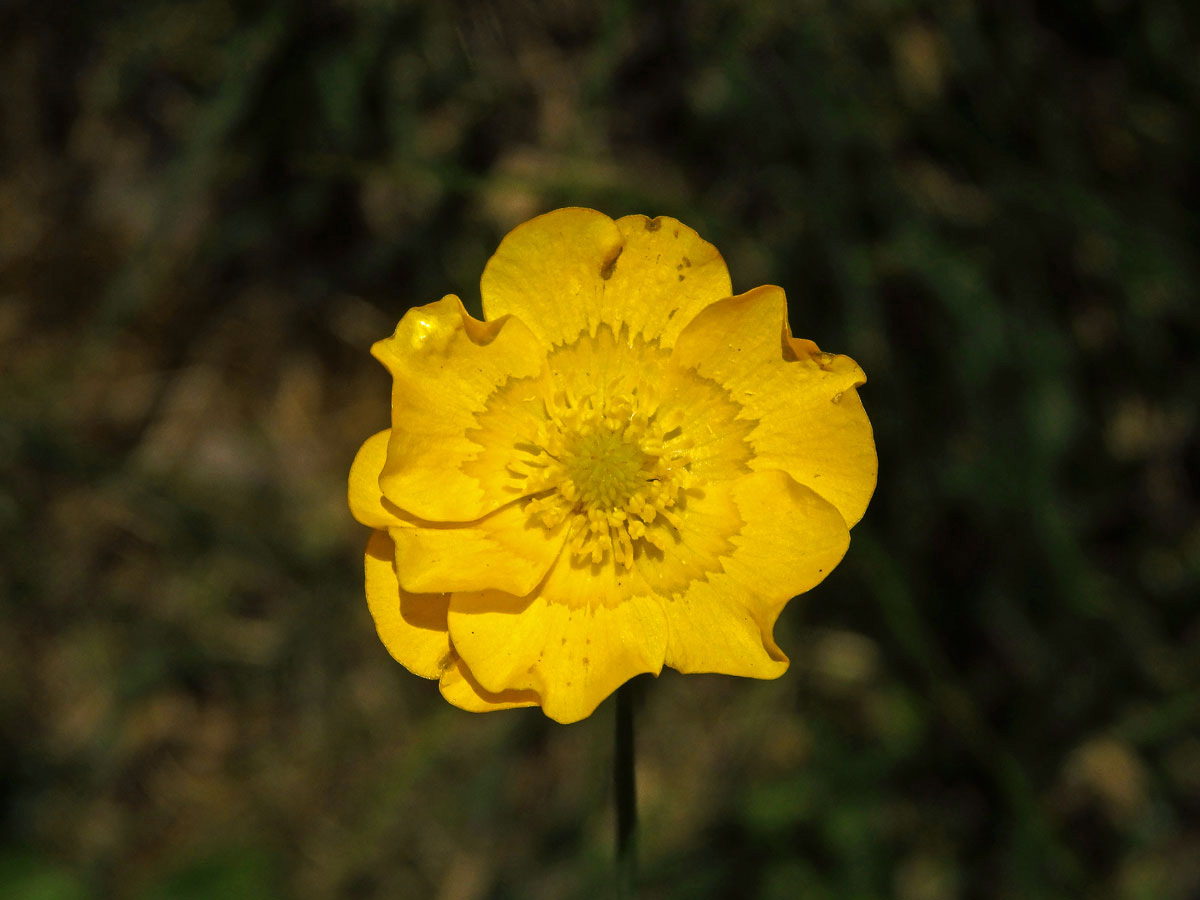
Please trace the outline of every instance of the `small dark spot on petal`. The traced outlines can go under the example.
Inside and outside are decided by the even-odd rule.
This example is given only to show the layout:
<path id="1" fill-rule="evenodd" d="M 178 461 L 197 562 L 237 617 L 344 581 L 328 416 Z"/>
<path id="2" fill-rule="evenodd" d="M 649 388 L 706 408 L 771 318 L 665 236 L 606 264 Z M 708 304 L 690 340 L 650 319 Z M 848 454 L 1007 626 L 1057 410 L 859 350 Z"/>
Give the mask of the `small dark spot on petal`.
<path id="1" fill-rule="evenodd" d="M 645 224 L 645 230 L 652 232 L 659 230 L 661 227 L 661 223 L 657 217 L 656 218 L 647 220 Z"/>
<path id="2" fill-rule="evenodd" d="M 686 277 L 682 274 L 677 275 L 679 281 L 683 281 Z"/>
<path id="3" fill-rule="evenodd" d="M 675 229 L 674 232 L 674 237 L 677 238 L 679 237 L 680 231 L 679 229 Z"/>
<path id="4" fill-rule="evenodd" d="M 620 256 L 623 251 L 623 246 L 613 258 L 604 264 L 600 271 L 600 275 L 603 280 L 607 280 L 610 279 Z"/>
<path id="5" fill-rule="evenodd" d="M 691 262 L 688 257 L 684 256 L 682 259 L 682 265 L 686 267 L 691 267 Z"/>

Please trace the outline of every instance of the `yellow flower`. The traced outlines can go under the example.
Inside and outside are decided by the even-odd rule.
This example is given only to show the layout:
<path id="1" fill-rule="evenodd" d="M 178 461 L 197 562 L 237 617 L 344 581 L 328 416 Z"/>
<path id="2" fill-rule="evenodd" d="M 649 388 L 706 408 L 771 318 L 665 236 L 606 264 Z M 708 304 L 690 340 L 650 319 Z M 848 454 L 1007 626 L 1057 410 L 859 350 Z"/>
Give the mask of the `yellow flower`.
<path id="1" fill-rule="evenodd" d="M 625 680 L 667 665 L 681 671 L 775 678 L 789 665 L 771 632 L 788 599 L 815 586 L 838 564 L 874 490 L 877 462 L 871 427 L 855 389 L 866 380 L 856 363 L 789 334 L 784 291 L 769 285 L 733 297 L 727 268 L 717 250 L 677 220 L 629 216 L 615 221 L 591 209 L 568 208 L 537 217 L 511 231 L 483 271 L 481 290 L 486 321 L 471 319 L 455 295 L 407 312 L 393 335 L 371 348 L 393 377 L 391 428 L 366 440 L 350 471 L 349 500 L 354 517 L 374 530 L 366 549 L 366 594 L 381 640 L 397 660 L 419 676 L 438 680 L 445 699 L 472 712 L 535 705 L 560 723 L 583 719 Z"/>

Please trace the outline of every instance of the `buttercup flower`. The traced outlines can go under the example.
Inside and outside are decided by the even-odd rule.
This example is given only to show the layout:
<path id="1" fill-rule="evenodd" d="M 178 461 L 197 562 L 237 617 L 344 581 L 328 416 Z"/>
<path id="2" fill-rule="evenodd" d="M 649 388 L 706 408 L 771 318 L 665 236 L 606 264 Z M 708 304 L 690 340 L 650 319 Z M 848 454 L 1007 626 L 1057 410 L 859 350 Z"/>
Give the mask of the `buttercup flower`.
<path id="1" fill-rule="evenodd" d="M 569 207 L 521 224 L 504 239 L 481 276 L 484 322 L 471 318 L 455 295 L 407 312 L 392 335 L 371 349 L 393 377 L 391 428 L 366 440 L 349 473 L 349 503 L 355 518 L 374 529 L 366 548 L 366 595 L 380 638 L 394 658 L 417 675 L 438 680 L 445 699 L 472 712 L 536 705 L 560 723 L 583 719 L 626 679 L 663 668 L 774 679 L 789 666 L 771 632 L 787 600 L 819 583 L 841 559 L 874 489 L 877 463 L 871 427 L 855 389 L 866 380 L 857 363 L 790 335 L 783 290 L 767 285 L 733 297 L 728 272 L 718 251 L 678 220 L 629 216 L 615 221 L 593 210 Z"/>

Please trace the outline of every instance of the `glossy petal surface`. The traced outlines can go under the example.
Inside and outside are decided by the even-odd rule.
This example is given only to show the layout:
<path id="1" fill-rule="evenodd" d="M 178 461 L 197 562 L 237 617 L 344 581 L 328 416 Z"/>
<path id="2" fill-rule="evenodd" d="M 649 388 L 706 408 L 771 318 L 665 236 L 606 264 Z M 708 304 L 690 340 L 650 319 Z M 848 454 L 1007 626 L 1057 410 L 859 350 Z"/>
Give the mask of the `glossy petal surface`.
<path id="1" fill-rule="evenodd" d="M 412 594 L 401 589 L 394 568 L 394 545 L 385 531 L 375 531 L 368 542 L 365 555 L 365 581 L 368 606 L 381 641 L 392 656 L 413 673 L 425 678 L 438 679 L 450 661 L 451 652 L 446 621 L 449 598 L 446 594 Z"/>
<path id="2" fill-rule="evenodd" d="M 372 351 L 393 376 L 392 428 L 380 484 L 384 495 L 401 509 L 429 521 L 473 521 L 510 502 L 514 498 L 501 487 L 501 472 L 467 475 L 461 464 L 481 452 L 480 438 L 469 435 L 492 393 L 509 379 L 536 376 L 544 369 L 545 349 L 521 322 L 512 318 L 485 324 L 469 317 L 457 297 L 449 296 L 438 302 L 408 311 L 391 337 L 375 344 Z M 496 432 L 491 440 L 506 443 L 518 436 Z"/>
<path id="3" fill-rule="evenodd" d="M 461 659 L 455 654 L 452 662 L 441 675 L 439 686 L 442 696 L 451 704 L 461 709 L 471 712 L 485 712 L 524 707 L 537 706 L 540 702 L 537 694 L 531 691 L 503 691 L 499 693 L 488 692 L 479 685 Z"/>
<path id="4" fill-rule="evenodd" d="M 686 673 L 709 672 L 773 679 L 785 671 L 789 661 L 776 644 L 771 631 L 779 614 L 791 597 L 808 590 L 823 580 L 844 556 L 850 535 L 837 509 L 781 471 L 749 473 L 730 490 L 741 524 L 719 571 L 693 581 L 682 596 L 665 602 L 670 637 L 665 664 Z"/>
<path id="5" fill-rule="evenodd" d="M 572 722 L 587 717 L 606 696 L 635 674 L 660 671 L 667 644 L 666 620 L 658 600 L 652 596 L 635 594 L 615 582 L 624 576 L 573 564 L 565 555 L 560 557 L 546 582 L 527 597 L 519 598 L 493 591 L 453 595 L 448 620 L 455 644 L 481 685 L 492 691 L 531 690 L 540 696 L 545 714 L 560 722 Z"/>
<path id="6" fill-rule="evenodd" d="M 520 503 L 512 503 L 474 523 L 431 523 L 409 518 L 389 532 L 397 548 L 396 566 L 400 583 L 406 590 L 447 592 L 492 588 L 519 595 L 527 594 L 542 580 L 557 555 L 565 537 L 562 526 L 550 532 L 531 524 Z"/>
<path id="7" fill-rule="evenodd" d="M 527 517 L 515 502 L 473 523 L 443 523 L 423 521 L 405 512 L 383 497 L 378 482 L 384 465 L 390 430 L 378 433 L 367 440 L 354 459 L 349 480 L 349 506 L 357 521 L 378 529 L 387 529 L 395 547 L 395 571 L 402 589 L 414 593 L 443 593 L 459 590 L 478 590 L 491 587 L 517 594 L 527 594 L 545 575 L 565 538 L 561 528 L 553 535 L 529 526 Z M 470 560 L 471 564 L 465 567 L 462 560 Z"/>
<path id="8" fill-rule="evenodd" d="M 391 431 L 387 429 L 377 433 L 365 441 L 356 454 L 352 464 L 348 481 L 348 504 L 352 515 L 359 523 L 375 529 L 383 529 L 399 524 L 394 508 L 389 509 L 385 502 L 378 482 L 385 462 Z"/>
<path id="9" fill-rule="evenodd" d="M 718 251 L 686 225 L 668 217 L 628 216 L 616 221 L 592 209 L 568 208 L 545 214 L 518 226 L 506 237 L 484 270 L 481 286 L 485 315 L 489 320 L 506 314 L 521 318 L 545 343 L 566 344 L 585 332 L 593 335 L 601 324 L 626 327 L 629 333 L 670 346 L 682 327 L 703 307 L 732 293 L 728 271 Z"/>
<path id="10" fill-rule="evenodd" d="M 742 408 L 742 417 L 756 423 L 748 438 L 755 453 L 751 465 L 755 470 L 781 469 L 834 504 L 849 526 L 860 521 L 875 487 L 877 459 L 871 426 L 855 390 L 866 381 L 863 372 L 849 357 L 806 352 L 809 342 L 790 341 L 785 354 L 786 300 L 779 287 L 763 287 L 709 306 L 684 329 L 674 349 L 674 361 L 723 386 Z"/>

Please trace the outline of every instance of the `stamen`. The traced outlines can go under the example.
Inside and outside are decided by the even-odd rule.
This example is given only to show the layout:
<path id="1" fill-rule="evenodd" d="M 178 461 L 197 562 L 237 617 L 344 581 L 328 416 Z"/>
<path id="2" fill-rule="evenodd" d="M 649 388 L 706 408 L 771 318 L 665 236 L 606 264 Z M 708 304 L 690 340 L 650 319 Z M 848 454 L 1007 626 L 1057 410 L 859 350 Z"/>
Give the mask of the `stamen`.
<path id="1" fill-rule="evenodd" d="M 690 449 L 667 437 L 668 430 L 678 437 L 679 422 L 659 423 L 655 417 L 657 403 L 647 390 L 622 392 L 619 380 L 614 380 L 601 395 L 589 390 L 576 395 L 564 389 L 545 402 L 546 421 L 538 430 L 536 441 L 514 445 L 520 457 L 509 466 L 510 473 L 537 490 L 524 509 L 531 519 L 549 530 L 570 519 L 567 550 L 576 561 L 599 565 L 611 556 L 615 566 L 631 568 L 643 544 L 665 550 L 668 526 L 679 529 L 683 521 L 674 510 L 681 494 L 692 482 Z"/>

